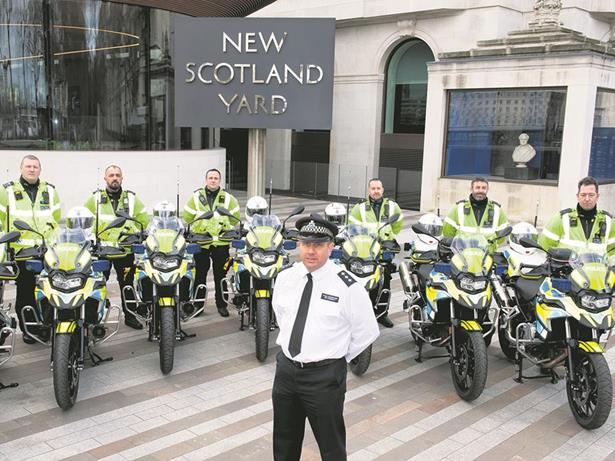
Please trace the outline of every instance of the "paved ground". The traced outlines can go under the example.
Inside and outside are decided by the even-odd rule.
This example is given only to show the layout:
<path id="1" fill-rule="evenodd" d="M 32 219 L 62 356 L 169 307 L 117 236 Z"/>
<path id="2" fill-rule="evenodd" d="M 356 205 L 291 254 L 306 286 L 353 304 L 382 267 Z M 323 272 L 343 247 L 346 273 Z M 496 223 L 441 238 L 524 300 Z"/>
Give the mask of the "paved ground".
<path id="1" fill-rule="evenodd" d="M 176 347 L 174 372 L 164 378 L 159 370 L 157 345 L 146 342 L 145 333 L 122 328 L 118 335 L 100 347 L 99 354 L 115 357 L 112 362 L 83 370 L 77 405 L 65 413 L 56 407 L 48 364 L 49 350 L 37 345 L 27 346 L 19 338 L 17 355 L 0 370 L 0 381 L 21 383 L 19 387 L 0 392 L 0 460 L 168 460 L 271 460 L 272 431 L 271 391 L 277 347 L 271 347 L 269 360 L 261 365 L 254 357 L 254 332 L 238 331 L 239 319 L 234 313 L 227 319 L 220 318 L 210 302 L 206 315 L 187 324 L 187 331 L 198 335 Z M 396 324 L 393 329 L 381 331 L 368 372 L 360 379 L 349 374 L 345 411 L 350 460 L 448 459 L 458 461 L 473 459 L 606 459 L 615 460 L 615 411 L 603 428 L 592 432 L 583 430 L 574 422 L 568 407 L 563 384 L 553 385 L 544 381 L 515 384 L 513 366 L 505 361 L 496 341 L 489 349 L 489 374 L 487 388 L 481 397 L 471 404 L 461 401 L 454 392 L 446 359 L 432 359 L 419 364 L 414 361 L 415 349 L 409 339 L 407 319 L 402 310 L 399 282 L 395 279 L 391 315 Z M 306 435 L 303 460 L 318 460 L 320 455 L 310 433 Z M 274 208 L 282 217 L 298 199 L 275 197 Z M 326 203 L 306 200 L 307 211 L 322 211 Z M 615 370 L 615 348 L 611 347 L 606 355 L 612 370 Z M 409 211 L 405 216 L 407 225 L 417 215 Z M 113 285 L 112 296 L 117 300 L 118 290 Z M 6 300 L 15 296 L 10 288 Z M 407 230 L 400 240 L 407 239 Z"/>

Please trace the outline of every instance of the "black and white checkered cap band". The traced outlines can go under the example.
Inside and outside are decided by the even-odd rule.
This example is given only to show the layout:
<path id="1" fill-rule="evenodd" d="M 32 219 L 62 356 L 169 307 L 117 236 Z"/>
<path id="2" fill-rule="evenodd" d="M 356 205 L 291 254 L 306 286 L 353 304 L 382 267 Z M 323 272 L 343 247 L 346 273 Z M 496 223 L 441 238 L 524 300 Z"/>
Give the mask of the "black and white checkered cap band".
<path id="1" fill-rule="evenodd" d="M 326 236 L 332 239 L 334 238 L 334 236 L 330 229 L 324 226 L 318 225 L 312 220 L 305 225 L 300 229 L 300 234 L 319 234 L 323 236 Z"/>

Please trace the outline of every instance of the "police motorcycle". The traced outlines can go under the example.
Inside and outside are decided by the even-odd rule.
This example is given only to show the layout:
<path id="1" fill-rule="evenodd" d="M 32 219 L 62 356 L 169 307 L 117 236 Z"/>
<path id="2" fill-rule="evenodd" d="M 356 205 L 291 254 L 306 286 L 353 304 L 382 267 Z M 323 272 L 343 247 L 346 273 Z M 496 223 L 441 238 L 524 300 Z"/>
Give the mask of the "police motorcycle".
<path id="1" fill-rule="evenodd" d="M 119 331 L 120 306 L 111 305 L 106 296 L 106 283 L 103 272 L 109 268 L 109 261 L 95 259 L 115 254 L 118 250 L 114 248 L 96 246 L 92 240 L 93 214 L 84 207 L 76 207 L 68 211 L 65 228 L 59 230 L 55 237 L 46 241 L 43 236 L 23 221 L 14 220 L 14 225 L 18 230 L 33 232 L 43 239 L 42 246 L 22 250 L 21 257 L 27 254 L 39 257 L 26 261 L 26 268 L 37 274 L 35 292 L 36 306 L 23 306 L 22 319 L 26 332 L 41 344 L 52 346 L 51 365 L 53 373 L 54 392 L 57 404 L 64 410 L 71 408 L 76 401 L 79 385 L 80 372 L 83 370 L 87 353 L 94 365 L 112 360 L 111 356 L 103 360 L 95 351 L 96 346 L 105 342 Z M 37 332 L 50 331 L 50 339 L 30 330 L 36 326 Z M 116 310 L 118 320 L 111 320 L 111 313 Z M 30 315 L 35 321 L 26 321 Z"/>
<path id="2" fill-rule="evenodd" d="M 126 309 L 148 326 L 148 341 L 159 341 L 159 359 L 161 372 L 166 375 L 173 370 L 175 343 L 194 336 L 183 331 L 182 324 L 192 319 L 203 311 L 207 293 L 205 285 L 194 287 L 194 260 L 193 255 L 200 251 L 200 246 L 189 239 L 189 231 L 178 217 L 175 206 L 166 200 L 155 205 L 152 218 L 146 230 L 137 220 L 122 212 L 117 212 L 119 217 L 108 226 L 120 227 L 128 220 L 135 222 L 140 229 L 138 234 L 120 234 L 120 245 L 131 244 L 131 249 L 135 256 L 135 267 L 134 286 L 124 286 L 124 300 Z M 199 296 L 190 298 L 189 292 Z M 195 307 L 197 303 L 203 304 L 199 309 Z"/>
<path id="3" fill-rule="evenodd" d="M 497 276 L 491 278 L 494 292 L 494 298 L 499 307 L 498 312 L 497 331 L 500 347 L 505 356 L 511 361 L 516 361 L 516 350 L 513 343 L 510 339 L 515 337 L 517 324 L 528 321 L 531 308 L 527 302 L 537 293 L 544 276 L 547 259 L 545 253 L 537 249 L 523 246 L 520 242 L 523 237 L 538 242 L 538 232 L 534 226 L 526 222 L 521 222 L 514 225 L 508 239 L 508 244 L 501 254 L 505 263 L 504 270 L 499 270 Z"/>
<path id="4" fill-rule="evenodd" d="M 518 366 L 517 383 L 527 379 L 546 377 L 555 382 L 562 378 L 555 371 L 556 367 L 563 366 L 566 371 L 566 388 L 569 405 L 577 423 L 587 429 L 594 429 L 602 426 L 608 418 L 612 403 L 613 385 L 608 364 L 604 357 L 605 347 L 614 326 L 613 298 L 615 289 L 615 266 L 609 264 L 604 245 L 592 243 L 572 248 L 555 248 L 545 251 L 533 238 L 520 238 L 521 245 L 543 251 L 546 255 L 546 265 L 515 275 L 512 261 L 510 265 L 510 276 L 506 283 L 510 296 L 507 300 L 513 314 L 504 330 L 503 345 L 514 349 Z M 523 365 L 525 359 L 542 370 L 538 376 L 524 376 Z"/>
<path id="5" fill-rule="evenodd" d="M 10 305 L 5 307 L 4 302 L 4 293 L 5 283 L 16 279 L 19 273 L 19 270 L 14 260 L 14 255 L 9 243 L 16 242 L 20 237 L 20 233 L 16 231 L 4 234 L 0 238 L 0 366 L 9 361 L 14 352 L 15 342 L 16 319 L 9 315 Z M 17 387 L 17 383 L 13 383 L 6 385 L 0 383 L 0 390 L 12 387 Z"/>
<path id="6" fill-rule="evenodd" d="M 411 250 L 410 261 L 402 261 L 399 268 L 400 277 L 406 298 L 404 308 L 409 314 L 410 331 L 418 346 L 418 362 L 422 362 L 422 349 L 424 344 L 446 348 L 447 354 L 439 357 L 449 357 L 453 383 L 458 394 L 463 400 L 472 401 L 483 392 L 487 376 L 487 341 L 496 329 L 491 319 L 497 317 L 496 312 L 491 312 L 492 294 L 490 275 L 495 269 L 490 249 L 493 243 L 511 233 L 510 226 L 498 232 L 489 240 L 482 233 L 459 233 L 453 238 L 442 237 L 442 220 L 434 215 L 429 215 L 422 221 L 411 226 L 418 240 L 427 236 L 437 242 L 436 249 Z"/>
<path id="7" fill-rule="evenodd" d="M 246 225 L 241 229 L 242 239 L 235 239 L 231 244 L 236 251 L 233 261 L 233 271 L 221 281 L 224 299 L 235 306 L 241 318 L 240 330 L 250 328 L 255 330 L 255 347 L 257 360 L 264 362 L 268 355 L 270 331 L 277 327 L 272 306 L 272 298 L 276 277 L 282 269 L 289 265 L 289 251 L 296 248 L 296 241 L 292 239 L 295 233 L 284 228 L 288 219 L 304 212 L 304 206 L 298 206 L 281 222 L 276 215 L 267 214 L 270 209 L 265 199 L 258 195 L 249 199 L 246 205 Z"/>
<path id="8" fill-rule="evenodd" d="M 391 216 L 377 227 L 373 225 L 357 224 L 348 224 L 342 233 L 336 237 L 336 243 L 340 247 L 333 250 L 330 257 L 337 263 L 343 265 L 348 272 L 352 273 L 357 280 L 369 293 L 375 311 L 381 309 L 382 311 L 377 317 L 387 314 L 390 302 L 390 290 L 384 287 L 385 267 L 392 262 L 395 256 L 401 249 L 399 245 L 385 229 L 399 219 L 399 213 Z M 349 363 L 350 370 L 357 376 L 363 375 L 367 370 L 371 362 L 372 345 L 370 345 Z"/>

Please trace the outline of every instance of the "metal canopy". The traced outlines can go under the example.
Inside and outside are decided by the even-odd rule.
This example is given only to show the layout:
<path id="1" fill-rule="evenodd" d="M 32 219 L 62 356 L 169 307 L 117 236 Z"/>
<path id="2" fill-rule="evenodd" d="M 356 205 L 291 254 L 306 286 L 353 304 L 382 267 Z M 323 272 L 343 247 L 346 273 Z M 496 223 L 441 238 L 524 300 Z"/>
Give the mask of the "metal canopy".
<path id="1" fill-rule="evenodd" d="M 195 17 L 244 17 L 274 2 L 276 0 L 104 0 L 106 1 L 143 6 L 170 11 Z"/>

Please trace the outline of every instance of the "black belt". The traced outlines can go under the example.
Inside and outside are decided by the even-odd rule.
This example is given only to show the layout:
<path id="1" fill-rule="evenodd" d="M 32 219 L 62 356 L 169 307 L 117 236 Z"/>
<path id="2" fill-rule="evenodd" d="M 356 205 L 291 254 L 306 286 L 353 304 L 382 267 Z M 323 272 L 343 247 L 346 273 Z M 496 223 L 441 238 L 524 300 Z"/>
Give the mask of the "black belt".
<path id="1" fill-rule="evenodd" d="M 303 362 L 297 361 L 290 359 L 284 355 L 285 359 L 296 367 L 299 368 L 315 368 L 325 366 L 336 362 L 342 359 L 342 358 L 331 359 L 327 359 L 315 362 Z"/>

